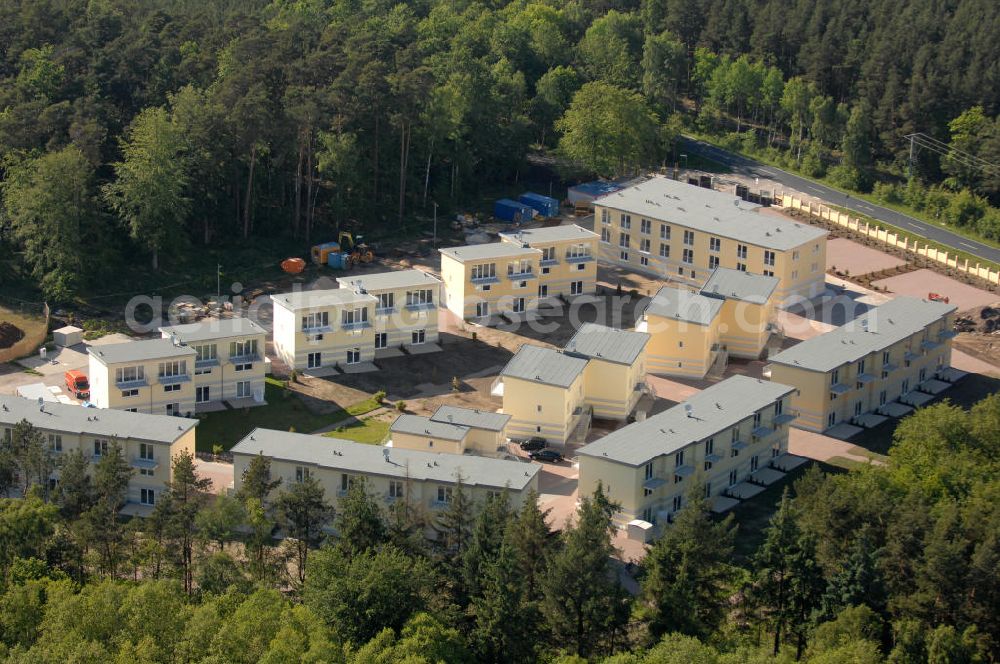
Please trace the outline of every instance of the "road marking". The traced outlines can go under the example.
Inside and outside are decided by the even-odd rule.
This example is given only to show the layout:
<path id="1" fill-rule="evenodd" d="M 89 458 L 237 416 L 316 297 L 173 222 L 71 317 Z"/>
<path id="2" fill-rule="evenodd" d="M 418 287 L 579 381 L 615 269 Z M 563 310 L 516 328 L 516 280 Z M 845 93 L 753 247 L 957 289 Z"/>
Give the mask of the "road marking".
<path id="1" fill-rule="evenodd" d="M 975 250 L 976 248 L 975 246 L 967 242 L 962 241 L 964 242 L 959 242 L 959 244 L 965 247 Z"/>
<path id="2" fill-rule="evenodd" d="M 807 185 L 807 188 L 811 189 L 811 190 L 822 194 L 826 193 L 823 190 L 816 187 L 810 186 L 812 185 Z"/>

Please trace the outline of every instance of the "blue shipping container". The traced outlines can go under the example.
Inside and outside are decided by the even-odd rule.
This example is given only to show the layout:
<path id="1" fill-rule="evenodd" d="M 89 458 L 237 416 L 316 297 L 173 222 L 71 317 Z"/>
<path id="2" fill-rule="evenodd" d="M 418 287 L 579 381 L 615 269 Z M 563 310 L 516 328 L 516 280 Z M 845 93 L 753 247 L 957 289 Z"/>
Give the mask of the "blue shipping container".
<path id="1" fill-rule="evenodd" d="M 559 206 L 559 201 L 553 198 L 532 192 L 527 192 L 519 197 L 520 202 L 524 203 L 534 209 L 540 215 L 544 217 L 551 217 L 558 216 L 560 211 Z"/>
<path id="2" fill-rule="evenodd" d="M 520 202 L 509 199 L 500 199 L 495 202 L 494 211 L 494 217 L 501 220 L 515 223 L 519 223 L 532 219 L 534 215 L 534 210 L 530 207 Z"/>

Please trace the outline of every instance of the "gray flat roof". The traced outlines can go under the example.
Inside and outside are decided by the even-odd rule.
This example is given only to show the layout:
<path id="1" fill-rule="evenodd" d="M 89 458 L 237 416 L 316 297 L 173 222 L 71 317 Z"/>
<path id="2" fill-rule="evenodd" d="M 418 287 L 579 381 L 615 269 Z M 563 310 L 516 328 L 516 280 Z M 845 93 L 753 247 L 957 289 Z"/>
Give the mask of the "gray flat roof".
<path id="1" fill-rule="evenodd" d="M 395 432 L 454 441 L 462 441 L 468 433 L 468 427 L 460 426 L 444 422 L 437 422 L 427 417 L 408 414 L 402 414 L 391 424 L 390 431 Z"/>
<path id="2" fill-rule="evenodd" d="M 180 325 L 159 327 L 159 331 L 167 337 L 172 334 L 176 335 L 181 343 L 192 343 L 224 338 L 257 335 L 266 335 L 266 330 L 254 321 L 244 317 L 236 318 L 206 318 L 194 323 Z"/>
<path id="3" fill-rule="evenodd" d="M 471 428 L 494 431 L 502 431 L 512 417 L 506 414 L 447 405 L 441 405 L 430 419 L 437 422 L 445 422 Z"/>
<path id="4" fill-rule="evenodd" d="M 728 299 L 734 299 L 759 304 L 765 304 L 781 281 L 777 277 L 754 274 L 729 268 L 718 267 L 712 273 L 709 278 L 701 289 L 701 293 L 711 296 L 715 295 L 722 296 Z"/>
<path id="5" fill-rule="evenodd" d="M 168 444 L 172 443 L 199 423 L 197 419 L 129 412 L 123 410 L 86 408 L 76 405 L 57 403 L 45 403 L 43 413 L 34 400 L 14 396 L 0 395 L 0 421 L 6 425 L 14 425 L 25 419 L 37 428 L 107 438 L 129 438 Z"/>
<path id="6" fill-rule="evenodd" d="M 431 288 L 440 285 L 440 281 L 432 275 L 422 270 L 414 269 L 401 270 L 345 277 L 340 277 L 336 279 L 342 288 L 357 289 L 363 289 L 368 292 L 391 290 L 410 287 L 424 287 Z"/>
<path id="7" fill-rule="evenodd" d="M 663 286 L 649 302 L 645 309 L 645 313 L 706 326 L 711 323 L 719 313 L 724 303 L 721 299 L 709 297 L 685 289 Z"/>
<path id="8" fill-rule="evenodd" d="M 461 262 L 506 258 L 525 257 L 540 254 L 541 250 L 533 248 L 523 247 L 519 244 L 506 242 L 481 244 L 439 249 L 440 253 Z"/>
<path id="9" fill-rule="evenodd" d="M 754 245 L 784 251 L 828 235 L 826 230 L 789 220 L 758 214 L 755 210 L 758 206 L 744 202 L 733 195 L 688 184 L 662 177 L 654 177 L 646 181 L 600 198 L 594 204 L 635 215 L 691 228 L 700 231 Z"/>
<path id="10" fill-rule="evenodd" d="M 378 301 L 372 294 L 360 294 L 349 288 L 329 289 L 302 291 L 272 295 L 271 301 L 290 310 L 336 307 L 351 304 L 364 304 Z"/>
<path id="11" fill-rule="evenodd" d="M 330 469 L 365 475 L 376 475 L 453 484 L 459 475 L 464 484 L 497 488 L 509 487 L 514 490 L 523 490 L 540 470 L 540 465 L 469 455 L 444 454 L 389 448 L 327 437 L 256 428 L 231 449 L 234 455 L 263 455 L 288 462 L 308 464 Z M 388 461 L 385 453 L 388 449 Z"/>
<path id="12" fill-rule="evenodd" d="M 650 338 L 649 334 L 642 332 L 620 330 L 593 323 L 584 323 L 564 347 L 564 352 L 615 363 L 632 365 L 646 346 Z"/>
<path id="13" fill-rule="evenodd" d="M 879 351 L 912 335 L 957 309 L 956 305 L 904 296 L 900 296 L 867 312 L 844 325 L 821 335 L 806 340 L 771 357 L 770 362 L 821 372 L 828 372 L 840 366 L 860 359 L 871 353 Z"/>
<path id="14" fill-rule="evenodd" d="M 553 349 L 527 344 L 523 344 L 502 371 L 501 375 L 559 387 L 569 387 L 573 382 L 583 371 L 587 364 L 587 360 L 565 354 Z"/>
<path id="15" fill-rule="evenodd" d="M 500 234 L 501 238 L 508 242 L 529 244 L 576 240 L 580 241 L 597 239 L 599 235 L 575 224 L 524 229 Z"/>
<path id="16" fill-rule="evenodd" d="M 146 339 L 88 347 L 89 354 L 105 364 L 115 364 L 129 362 L 140 362 L 157 359 L 183 357 L 196 355 L 196 351 L 192 347 L 175 345 L 170 339 L 159 338 L 157 339 Z"/>
<path id="17" fill-rule="evenodd" d="M 735 375 L 696 394 L 685 401 L 643 421 L 627 425 L 579 449 L 577 454 L 602 458 L 632 466 L 640 466 L 659 456 L 672 454 L 690 444 L 706 439 L 735 425 L 784 396 L 794 391 L 795 387 L 739 375 Z"/>

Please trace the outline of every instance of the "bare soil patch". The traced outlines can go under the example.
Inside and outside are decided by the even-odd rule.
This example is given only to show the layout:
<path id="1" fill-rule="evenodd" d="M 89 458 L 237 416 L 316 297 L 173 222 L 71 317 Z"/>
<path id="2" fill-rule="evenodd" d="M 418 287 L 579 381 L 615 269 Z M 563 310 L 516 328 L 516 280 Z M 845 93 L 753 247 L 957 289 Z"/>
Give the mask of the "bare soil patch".
<path id="1" fill-rule="evenodd" d="M 24 331 L 12 323 L 4 321 L 0 323 L 0 348 L 9 348 L 25 337 Z"/>

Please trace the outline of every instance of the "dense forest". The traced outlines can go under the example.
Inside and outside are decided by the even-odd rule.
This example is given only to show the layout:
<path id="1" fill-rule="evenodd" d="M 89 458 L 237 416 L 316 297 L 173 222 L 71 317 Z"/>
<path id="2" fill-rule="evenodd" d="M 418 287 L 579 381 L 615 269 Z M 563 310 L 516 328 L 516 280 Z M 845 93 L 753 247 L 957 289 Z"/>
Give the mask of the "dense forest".
<path id="1" fill-rule="evenodd" d="M 810 467 L 786 490 L 763 532 L 742 531 L 732 518 L 710 514 L 699 479 L 674 521 L 634 570 L 614 561 L 611 518 L 615 509 L 600 489 L 582 498 L 576 520 L 554 531 L 533 497 L 517 510 L 501 494 L 474 505 L 460 485 L 446 508 L 427 513 L 404 497 L 388 505 L 357 480 L 334 510 L 316 479 L 282 483 L 271 478 L 269 459 L 259 456 L 250 465 L 237 495 L 209 497 L 189 455 L 173 459 L 173 481 L 146 519 L 119 519 L 131 468 L 115 444 L 88 475 L 88 460 L 78 453 L 62 461 L 60 483 L 52 490 L 46 481 L 54 462 L 43 436 L 23 422 L 0 448 L 0 490 L 17 481 L 26 499 L 0 499 L 0 657 L 14 663 L 308 662 L 445 664 L 472 663 L 736 664 L 803 661 L 812 664 L 974 664 L 1000 660 L 1000 409 L 1000 395 L 994 395 L 966 410 L 944 403 L 919 410 L 899 424 L 887 461 L 829 475 Z M 432 542 L 423 535 L 428 526 L 439 535 Z"/>
<path id="2" fill-rule="evenodd" d="M 433 203 L 447 212 L 512 186 L 529 174 L 529 155 L 550 153 L 568 173 L 612 175 L 675 161 L 671 142 L 685 125 L 793 155 L 795 165 L 821 175 L 828 167 L 845 186 L 870 189 L 875 165 L 904 174 L 908 132 L 923 132 L 990 161 L 1000 162 L 1000 46 L 1000 7 L 992 0 L 850 0 L 575 0 L 568 2 L 391 2 L 348 0 L 11 0 L 0 4 L 0 251 L 6 277 L 23 267 L 55 301 L 105 285 L 120 264 L 138 262 L 169 270 L 190 248 L 234 245 L 261 238 L 325 239 L 327 229 L 347 223 L 387 238 L 431 215 Z M 997 198 L 999 176 L 923 151 L 914 181 L 891 183 L 883 193 L 997 238 L 1000 218 L 982 196 Z"/>

